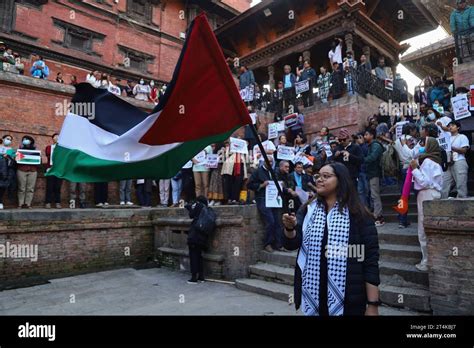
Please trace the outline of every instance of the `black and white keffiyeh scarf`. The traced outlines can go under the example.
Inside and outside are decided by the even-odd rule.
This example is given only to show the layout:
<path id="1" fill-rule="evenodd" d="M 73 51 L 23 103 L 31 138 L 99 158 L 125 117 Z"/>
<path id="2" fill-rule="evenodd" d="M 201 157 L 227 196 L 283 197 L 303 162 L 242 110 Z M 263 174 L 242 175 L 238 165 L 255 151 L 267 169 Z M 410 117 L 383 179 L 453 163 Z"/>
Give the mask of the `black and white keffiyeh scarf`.
<path id="1" fill-rule="evenodd" d="M 302 310 L 305 315 L 319 315 L 320 258 L 321 256 L 321 245 L 324 233 L 326 222 L 328 227 L 328 242 L 326 252 L 328 256 L 327 260 L 328 270 L 328 311 L 330 316 L 339 316 L 344 314 L 344 305 L 346 278 L 347 258 L 347 252 L 334 252 L 334 250 L 347 250 L 349 235 L 350 223 L 349 210 L 345 206 L 341 213 L 337 202 L 328 214 L 326 214 L 324 205 L 320 202 L 316 201 L 308 207 L 308 211 L 303 226 L 303 240 L 297 261 L 302 273 L 302 302 L 301 306 Z"/>

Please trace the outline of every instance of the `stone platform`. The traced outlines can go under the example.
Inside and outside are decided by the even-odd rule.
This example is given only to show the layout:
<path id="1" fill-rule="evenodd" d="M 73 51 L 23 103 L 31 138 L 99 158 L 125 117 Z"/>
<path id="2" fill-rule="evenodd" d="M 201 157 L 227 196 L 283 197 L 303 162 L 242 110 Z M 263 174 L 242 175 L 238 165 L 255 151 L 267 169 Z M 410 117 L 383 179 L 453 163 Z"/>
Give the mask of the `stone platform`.
<path id="1" fill-rule="evenodd" d="M 56 278 L 131 266 L 150 267 L 168 266 L 178 269 L 186 269 L 188 265 L 186 240 L 190 222 L 187 211 L 181 208 L 138 208 L 132 209 L 113 207 L 94 209 L 66 209 L 54 210 L 38 209 L 4 210 L 0 211 L 0 289 L 14 288 L 43 283 L 48 280 Z M 263 230 L 256 207 L 252 206 L 236 206 L 214 207 L 218 217 L 216 230 L 205 256 L 205 266 L 207 274 L 220 279 L 232 280 L 246 275 L 248 266 L 256 262 L 258 253 L 262 248 Z M 35 250 L 37 254 L 32 256 L 27 253 Z M 21 251 L 25 253 L 16 255 Z"/>

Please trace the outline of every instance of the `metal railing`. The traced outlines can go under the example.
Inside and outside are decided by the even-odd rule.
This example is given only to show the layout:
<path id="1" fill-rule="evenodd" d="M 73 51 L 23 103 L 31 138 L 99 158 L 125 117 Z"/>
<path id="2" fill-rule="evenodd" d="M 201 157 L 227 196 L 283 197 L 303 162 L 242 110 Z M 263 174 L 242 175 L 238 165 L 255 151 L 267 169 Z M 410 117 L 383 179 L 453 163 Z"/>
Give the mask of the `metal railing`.
<path id="1" fill-rule="evenodd" d="M 460 64 L 464 62 L 469 59 L 472 59 L 474 56 L 474 27 L 459 32 L 454 35 L 455 42 L 456 56 Z"/>

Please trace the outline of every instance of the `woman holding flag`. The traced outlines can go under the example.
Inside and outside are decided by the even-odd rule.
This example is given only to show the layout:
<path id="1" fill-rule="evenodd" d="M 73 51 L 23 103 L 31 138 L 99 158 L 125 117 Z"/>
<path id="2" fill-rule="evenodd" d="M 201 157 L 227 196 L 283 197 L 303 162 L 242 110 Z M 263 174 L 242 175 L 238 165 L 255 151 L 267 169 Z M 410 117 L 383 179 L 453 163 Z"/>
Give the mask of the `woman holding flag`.
<path id="1" fill-rule="evenodd" d="M 370 213 L 360 202 L 347 167 L 340 163 L 331 163 L 321 168 L 317 182 L 317 197 L 301 207 L 296 215 L 283 214 L 284 234 L 283 245 L 286 250 L 299 250 L 295 270 L 294 298 L 297 310 L 300 306 L 305 315 L 327 316 L 354 315 L 378 315 L 379 297 L 378 286 L 380 282 L 378 262 L 379 258 L 379 249 L 377 231 Z"/>

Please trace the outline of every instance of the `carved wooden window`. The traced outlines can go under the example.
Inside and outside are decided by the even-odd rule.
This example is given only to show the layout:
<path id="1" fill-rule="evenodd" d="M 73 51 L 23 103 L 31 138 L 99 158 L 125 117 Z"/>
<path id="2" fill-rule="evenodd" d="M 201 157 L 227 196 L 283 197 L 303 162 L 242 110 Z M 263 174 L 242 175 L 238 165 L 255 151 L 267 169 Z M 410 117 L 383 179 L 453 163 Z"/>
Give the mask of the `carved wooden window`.
<path id="1" fill-rule="evenodd" d="M 127 68 L 139 71 L 143 73 L 148 73 L 148 65 L 153 63 L 155 57 L 151 55 L 141 52 L 135 50 L 124 46 L 119 45 L 119 51 L 124 57 L 124 64 L 120 64 L 126 68 Z"/>
<path id="2" fill-rule="evenodd" d="M 93 44 L 94 40 L 103 40 L 105 37 L 105 35 L 68 23 L 55 18 L 52 19 L 55 25 L 63 29 L 64 33 L 63 41 L 52 41 L 54 42 L 68 48 L 76 49 L 85 52 L 89 54 L 100 55 L 93 51 Z"/>
<path id="3" fill-rule="evenodd" d="M 145 23 L 151 23 L 153 6 L 152 2 L 147 0 L 127 0 L 127 15 L 132 18 L 136 20 L 141 21 Z"/>
<path id="4" fill-rule="evenodd" d="M 42 8 L 40 7 L 48 2 L 48 0 L 47 0 L 16 0 L 21 4 L 28 5 L 33 7 Z"/>

